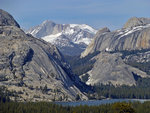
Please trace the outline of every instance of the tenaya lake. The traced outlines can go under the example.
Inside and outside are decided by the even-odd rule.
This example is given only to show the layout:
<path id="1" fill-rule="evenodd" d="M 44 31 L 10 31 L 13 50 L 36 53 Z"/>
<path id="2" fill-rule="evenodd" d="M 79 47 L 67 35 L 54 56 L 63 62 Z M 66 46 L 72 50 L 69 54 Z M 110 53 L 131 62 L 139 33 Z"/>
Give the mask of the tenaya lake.
<path id="1" fill-rule="evenodd" d="M 142 103 L 146 101 L 150 101 L 149 99 L 104 99 L 102 100 L 96 100 L 82 101 L 68 102 L 53 102 L 56 104 L 64 106 L 78 106 L 82 105 L 95 106 L 103 104 L 109 104 L 117 102 L 134 102 L 138 101 Z"/>

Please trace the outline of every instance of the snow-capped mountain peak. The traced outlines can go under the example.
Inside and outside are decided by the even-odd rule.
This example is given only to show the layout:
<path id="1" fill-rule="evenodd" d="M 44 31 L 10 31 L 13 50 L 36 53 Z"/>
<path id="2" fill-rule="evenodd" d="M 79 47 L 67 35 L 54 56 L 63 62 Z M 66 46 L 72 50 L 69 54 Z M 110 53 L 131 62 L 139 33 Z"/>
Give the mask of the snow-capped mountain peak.
<path id="1" fill-rule="evenodd" d="M 46 20 L 42 22 L 42 25 L 49 23 L 54 23 L 54 22 L 50 20 Z"/>
<path id="2" fill-rule="evenodd" d="M 47 20 L 42 23 L 42 24 L 32 28 L 27 31 L 27 33 L 29 33 L 38 38 L 41 38 L 48 42 L 49 42 L 57 46 L 62 52 L 63 53 L 69 55 L 79 55 L 87 46 L 90 43 L 97 31 L 98 30 L 96 30 L 90 26 L 85 24 L 56 24 L 55 22 L 48 20 Z M 74 53 L 72 52 L 69 51 L 74 51 Z"/>

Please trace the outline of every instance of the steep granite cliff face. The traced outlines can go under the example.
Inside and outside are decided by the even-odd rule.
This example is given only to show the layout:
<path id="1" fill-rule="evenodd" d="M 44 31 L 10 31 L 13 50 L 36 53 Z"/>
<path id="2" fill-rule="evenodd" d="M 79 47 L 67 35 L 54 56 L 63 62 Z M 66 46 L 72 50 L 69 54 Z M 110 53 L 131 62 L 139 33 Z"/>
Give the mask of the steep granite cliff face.
<path id="1" fill-rule="evenodd" d="M 71 70 L 69 66 L 65 61 L 63 57 L 59 51 L 56 47 L 48 43 L 43 40 L 35 38 L 28 34 L 25 34 L 19 27 L 19 26 L 13 18 L 14 17 L 10 16 L 6 11 L 0 10 L 0 24 L 0 38 L 0 86 L 4 86 L 8 88 L 8 90 L 12 91 L 17 93 L 18 97 L 17 96 L 17 100 L 24 101 L 46 101 L 59 100 L 70 101 L 75 100 L 76 96 L 79 95 L 82 101 L 83 100 L 88 98 L 79 90 L 83 88 L 82 84 L 83 85 L 80 81 L 79 78 L 72 74 Z"/>
<path id="2" fill-rule="evenodd" d="M 81 57 L 84 57 L 90 53 L 92 53 L 96 51 L 117 51 L 130 50 L 128 51 L 134 50 L 138 50 L 150 48 L 150 24 L 147 24 L 150 22 L 146 22 L 150 19 L 147 19 L 147 21 L 144 19 L 143 18 L 142 24 L 137 24 L 135 21 L 135 25 L 133 21 L 133 23 L 130 19 L 125 28 L 120 29 L 116 31 L 111 32 L 101 33 L 95 36 L 93 41 L 89 45 L 86 49 L 81 55 Z M 139 22 L 139 19 L 138 20 Z M 131 23 L 133 24 L 130 24 Z"/>
<path id="3" fill-rule="evenodd" d="M 98 45 L 95 45 L 97 41 L 97 37 L 99 37 L 101 35 L 108 33 L 110 33 L 110 30 L 106 27 L 104 28 L 103 28 L 99 30 L 98 31 L 91 42 L 87 47 L 84 52 L 81 53 L 81 57 L 84 57 L 91 53 L 93 53 L 97 51 L 99 50 L 95 50 L 97 49 L 93 47 Z"/>

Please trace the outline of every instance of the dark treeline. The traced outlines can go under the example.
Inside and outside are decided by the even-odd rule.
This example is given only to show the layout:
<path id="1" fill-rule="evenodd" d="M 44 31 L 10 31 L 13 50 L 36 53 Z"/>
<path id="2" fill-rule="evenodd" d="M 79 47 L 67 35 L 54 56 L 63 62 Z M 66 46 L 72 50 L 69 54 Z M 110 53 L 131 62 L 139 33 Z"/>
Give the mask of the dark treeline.
<path id="1" fill-rule="evenodd" d="M 9 92 L 5 87 L 1 87 L 0 90 L 0 113 L 150 113 L 150 102 L 146 102 L 142 103 L 138 102 L 131 103 L 130 101 L 129 103 L 123 102 L 119 103 L 107 104 L 96 106 L 86 106 L 88 105 L 80 106 L 74 106 L 76 107 L 70 106 L 65 106 L 57 105 L 53 103 L 47 102 L 22 102 L 10 101 L 9 96 L 15 96 L 14 93 L 15 92 Z M 141 85 L 140 83 L 139 85 Z"/>
<path id="2" fill-rule="evenodd" d="M 135 99 L 133 98 L 140 99 L 150 99 L 150 78 L 138 78 L 137 83 L 136 81 L 136 85 L 132 86 L 125 86 L 127 85 L 119 86 L 113 86 L 112 84 L 106 85 L 101 84 L 97 86 L 94 87 L 94 91 L 96 92 L 98 96 L 97 98 L 101 98 L 103 96 L 107 98 L 126 98 Z"/>
<path id="3" fill-rule="evenodd" d="M 130 103 L 123 102 L 119 103 L 107 104 L 96 106 L 86 106 L 88 105 L 80 106 L 82 105 L 73 107 L 71 106 L 62 106 L 47 102 L 29 102 L 25 103 L 21 102 L 4 102 L 6 103 L 1 102 L 0 105 L 0 113 L 150 113 L 150 102 L 146 102 L 142 103 L 138 102 Z"/>

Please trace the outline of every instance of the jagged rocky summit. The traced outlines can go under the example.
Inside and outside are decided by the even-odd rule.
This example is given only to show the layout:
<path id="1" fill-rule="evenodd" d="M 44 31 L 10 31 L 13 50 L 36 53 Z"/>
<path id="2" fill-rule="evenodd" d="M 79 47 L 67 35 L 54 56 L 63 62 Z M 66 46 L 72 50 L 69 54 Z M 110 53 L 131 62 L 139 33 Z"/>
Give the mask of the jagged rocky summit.
<path id="1" fill-rule="evenodd" d="M 79 96 L 81 100 L 85 100 L 88 98 L 82 93 L 84 85 L 82 84 L 77 76 L 73 75 L 69 66 L 65 61 L 62 55 L 56 47 L 51 44 L 46 42 L 43 40 L 35 38 L 29 34 L 25 34 L 23 30 L 20 29 L 19 25 L 10 14 L 2 10 L 0 10 L 0 86 L 4 86 L 8 88 L 9 91 L 13 91 L 14 92 L 18 95 L 17 98 L 18 101 L 51 101 L 55 100 L 60 101 L 71 101 L 75 100 L 77 95 Z M 12 99 L 14 99 L 13 96 Z"/>

